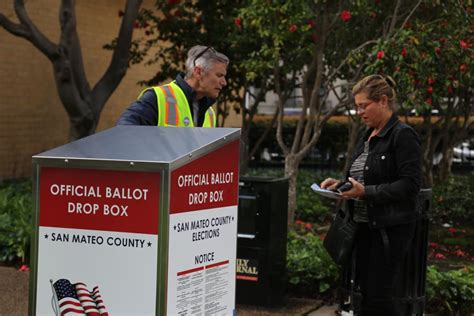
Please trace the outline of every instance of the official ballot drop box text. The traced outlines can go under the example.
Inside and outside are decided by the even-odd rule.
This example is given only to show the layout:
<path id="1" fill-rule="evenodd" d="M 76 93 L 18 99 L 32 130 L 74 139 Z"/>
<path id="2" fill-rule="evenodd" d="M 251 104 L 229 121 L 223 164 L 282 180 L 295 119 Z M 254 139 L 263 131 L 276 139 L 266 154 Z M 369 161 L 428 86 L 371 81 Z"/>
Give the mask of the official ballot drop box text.
<path id="1" fill-rule="evenodd" d="M 57 315 L 67 310 L 97 311 L 111 315 L 164 315 L 235 314 L 235 278 L 237 230 L 239 144 L 240 130 L 227 128 L 212 129 L 198 128 L 160 128 L 148 126 L 119 126 L 34 156 L 34 202 L 35 214 L 30 281 L 29 315 Z"/>

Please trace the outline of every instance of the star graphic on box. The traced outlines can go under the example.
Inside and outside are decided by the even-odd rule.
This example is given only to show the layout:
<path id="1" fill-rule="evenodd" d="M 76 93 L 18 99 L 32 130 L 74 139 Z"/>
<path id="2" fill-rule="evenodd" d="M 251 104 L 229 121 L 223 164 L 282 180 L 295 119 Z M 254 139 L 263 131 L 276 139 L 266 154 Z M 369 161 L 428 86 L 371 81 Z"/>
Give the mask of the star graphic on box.
<path id="1" fill-rule="evenodd" d="M 53 310 L 56 316 L 84 315 L 85 316 L 107 316 L 109 315 L 102 299 L 98 286 L 94 287 L 92 291 L 88 291 L 86 284 L 79 282 L 72 284 L 68 279 L 60 279 L 53 283 L 53 280 L 50 280 L 53 292 L 52 304 Z"/>

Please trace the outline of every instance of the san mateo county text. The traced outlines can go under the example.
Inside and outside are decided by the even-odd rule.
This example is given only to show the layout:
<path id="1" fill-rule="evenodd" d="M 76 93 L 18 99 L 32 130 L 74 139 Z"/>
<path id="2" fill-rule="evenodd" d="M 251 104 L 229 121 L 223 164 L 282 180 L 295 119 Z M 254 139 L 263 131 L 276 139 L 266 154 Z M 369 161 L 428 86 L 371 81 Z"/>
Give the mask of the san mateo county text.
<path id="1" fill-rule="evenodd" d="M 148 242 L 147 244 L 145 239 L 118 237 L 109 236 L 91 235 L 75 234 L 63 233 L 51 232 L 50 235 L 47 234 L 43 237 L 50 240 L 54 242 L 68 242 L 80 244 L 97 245 L 101 245 L 121 247 L 143 248 L 146 246 L 150 247 L 152 243 Z"/>

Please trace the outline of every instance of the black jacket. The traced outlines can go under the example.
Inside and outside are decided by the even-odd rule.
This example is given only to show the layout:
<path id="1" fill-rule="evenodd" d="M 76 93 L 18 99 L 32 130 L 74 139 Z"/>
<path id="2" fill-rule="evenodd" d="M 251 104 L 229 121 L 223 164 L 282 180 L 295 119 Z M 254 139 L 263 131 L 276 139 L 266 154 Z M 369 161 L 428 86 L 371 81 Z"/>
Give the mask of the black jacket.
<path id="1" fill-rule="evenodd" d="M 369 143 L 369 151 L 364 172 L 365 193 L 369 222 L 369 226 L 377 228 L 396 225 L 411 222 L 417 219 L 419 215 L 417 204 L 417 198 L 421 183 L 421 149 L 419 137 L 413 128 L 402 122 L 394 113 L 387 124 L 376 136 L 372 137 Z M 365 142 L 368 138 L 373 129 L 368 129 L 357 144 L 351 163 L 363 152 Z M 349 201 L 348 206 L 353 209 L 353 202 Z"/>
<path id="2" fill-rule="evenodd" d="M 117 125 L 148 125 L 157 126 L 158 122 L 158 115 L 157 98 L 155 92 L 152 90 L 147 90 L 142 96 L 127 108 L 118 120 Z M 177 74 L 176 83 L 183 91 L 187 99 L 190 109 L 191 115 L 195 115 L 192 106 L 197 94 L 184 79 L 184 74 Z M 208 97 L 203 97 L 198 101 L 199 105 L 198 116 L 198 127 L 202 126 L 207 109 L 216 101 Z"/>

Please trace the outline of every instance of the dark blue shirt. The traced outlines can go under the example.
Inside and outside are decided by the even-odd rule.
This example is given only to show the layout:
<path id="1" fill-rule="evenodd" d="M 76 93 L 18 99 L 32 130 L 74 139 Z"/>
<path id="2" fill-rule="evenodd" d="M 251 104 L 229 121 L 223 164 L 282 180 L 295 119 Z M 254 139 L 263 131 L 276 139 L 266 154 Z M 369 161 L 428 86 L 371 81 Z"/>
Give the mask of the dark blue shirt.
<path id="1" fill-rule="evenodd" d="M 117 122 L 117 125 L 147 125 L 158 126 L 158 115 L 157 98 L 155 92 L 151 89 L 145 92 L 140 98 L 129 106 L 122 114 Z M 194 116 L 193 103 L 196 99 L 197 92 L 185 81 L 183 72 L 176 76 L 176 84 L 181 88 L 185 95 L 190 109 L 191 115 Z M 203 125 L 205 114 L 208 109 L 215 101 L 214 99 L 208 97 L 204 97 L 199 100 L 197 100 L 199 105 L 198 112 L 197 126 L 199 127 Z"/>

